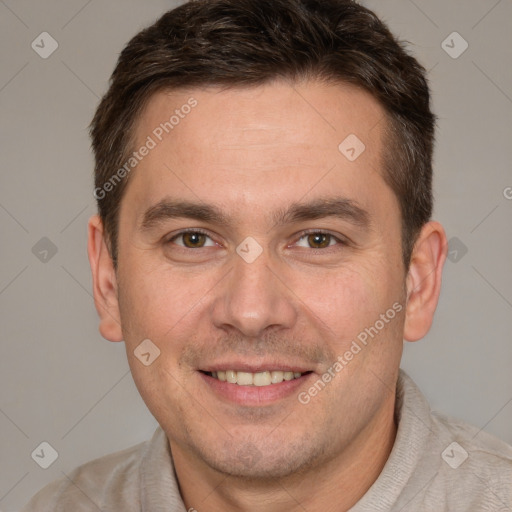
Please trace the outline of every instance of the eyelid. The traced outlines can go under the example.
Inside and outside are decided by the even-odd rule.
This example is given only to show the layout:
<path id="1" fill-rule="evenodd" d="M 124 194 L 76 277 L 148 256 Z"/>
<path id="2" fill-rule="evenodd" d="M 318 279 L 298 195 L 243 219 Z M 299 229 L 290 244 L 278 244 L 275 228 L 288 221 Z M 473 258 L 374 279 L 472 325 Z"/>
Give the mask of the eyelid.
<path id="1" fill-rule="evenodd" d="M 166 236 L 164 240 L 166 244 L 167 243 L 171 243 L 177 238 L 187 233 L 199 233 L 204 235 L 211 239 L 214 243 L 218 244 L 212 237 L 210 232 L 201 228 L 185 228 L 169 236 Z M 186 249 L 190 249 L 191 248 L 183 247 Z M 204 247 L 199 247 L 200 249 Z M 178 246 L 181 247 L 183 246 Z"/>
<path id="2" fill-rule="evenodd" d="M 296 238 L 294 244 L 296 243 L 301 239 L 308 235 L 313 234 L 323 234 L 328 235 L 335 239 L 339 244 L 337 245 L 349 245 L 349 240 L 342 235 L 332 233 L 328 230 L 318 229 L 309 229 L 301 232 L 299 234 Z M 325 251 L 327 248 L 322 249 L 314 248 L 310 249 L 313 250 Z M 327 247 L 333 247 L 332 245 Z"/>

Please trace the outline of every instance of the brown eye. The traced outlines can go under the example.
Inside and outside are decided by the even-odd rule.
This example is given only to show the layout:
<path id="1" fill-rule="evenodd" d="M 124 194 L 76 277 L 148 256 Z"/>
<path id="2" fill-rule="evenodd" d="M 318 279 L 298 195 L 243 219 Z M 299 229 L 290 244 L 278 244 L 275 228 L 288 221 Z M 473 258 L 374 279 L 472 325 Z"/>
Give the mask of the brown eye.
<path id="1" fill-rule="evenodd" d="M 183 239 L 184 245 L 189 248 L 203 247 L 205 242 L 206 237 L 204 234 L 196 232 L 189 232 L 181 235 Z"/>
<path id="2" fill-rule="evenodd" d="M 336 236 L 328 232 L 320 231 L 311 231 L 309 232 L 304 232 L 295 244 L 297 246 L 306 249 L 311 249 L 320 250 L 330 248 L 334 248 L 338 246 L 342 247 L 348 245 L 344 238 Z"/>
<path id="3" fill-rule="evenodd" d="M 172 243 L 181 247 L 194 249 L 195 248 L 201 248 L 211 246 L 215 246 L 215 244 L 208 235 L 199 231 L 194 231 L 184 231 L 180 233 L 169 239 L 167 243 Z"/>
<path id="4" fill-rule="evenodd" d="M 329 246 L 331 241 L 332 236 L 328 234 L 322 233 L 312 233 L 314 234 L 309 234 L 307 240 L 310 247 L 317 249 L 321 249 Z"/>

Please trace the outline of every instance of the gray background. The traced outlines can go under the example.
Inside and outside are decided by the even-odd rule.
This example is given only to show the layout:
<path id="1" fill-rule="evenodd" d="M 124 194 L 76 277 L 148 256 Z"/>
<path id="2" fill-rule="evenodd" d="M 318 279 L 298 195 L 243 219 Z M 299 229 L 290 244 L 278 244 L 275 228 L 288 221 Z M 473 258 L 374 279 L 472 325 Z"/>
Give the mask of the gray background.
<path id="1" fill-rule="evenodd" d="M 43 484 L 67 474 L 77 464 L 150 438 L 156 425 L 139 396 L 129 373 L 123 344 L 112 344 L 100 338 L 91 292 L 91 279 L 86 253 L 86 221 L 96 211 L 91 187 L 93 162 L 86 129 L 120 52 L 130 37 L 177 3 L 163 0 L 71 0 L 0 0 L 0 135 L 1 145 L 0 220 L 1 234 L 0 303 L 2 338 L 0 365 L 0 510 L 18 510 Z M 439 117 L 435 165 L 436 219 L 444 223 L 450 242 L 451 261 L 447 261 L 440 303 L 432 330 L 423 341 L 406 345 L 403 366 L 421 387 L 434 408 L 470 422 L 512 443 L 512 233 L 512 188 L 511 164 L 512 160 L 512 2 L 508 0 L 372 0 L 364 3 L 381 14 L 396 34 L 410 42 L 410 48 L 429 71 L 436 113 Z M 40 468 L 30 455 L 42 441 L 50 442 L 60 456 L 47 470 Z M 30 45 L 45 30 L 58 42 L 58 48 L 47 60 L 40 57 Z M 455 30 L 470 44 L 459 58 L 451 58 L 441 44 Z M 44 236 L 51 240 L 58 252 L 44 256 L 32 247 Z M 452 52 L 460 50 L 461 39 L 447 39 Z"/>

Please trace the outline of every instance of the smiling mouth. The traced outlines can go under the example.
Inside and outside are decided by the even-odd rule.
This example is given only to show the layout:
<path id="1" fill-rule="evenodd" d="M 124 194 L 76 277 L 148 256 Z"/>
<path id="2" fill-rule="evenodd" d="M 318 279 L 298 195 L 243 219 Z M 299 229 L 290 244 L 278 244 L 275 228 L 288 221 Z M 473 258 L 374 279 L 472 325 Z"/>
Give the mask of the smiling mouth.
<path id="1" fill-rule="evenodd" d="M 202 373 L 220 381 L 241 386 L 268 386 L 274 384 L 279 384 L 284 381 L 290 381 L 311 373 L 310 371 L 304 373 L 287 371 L 265 371 L 253 373 L 241 371 L 229 370 L 221 371 L 208 372 L 202 371 Z"/>

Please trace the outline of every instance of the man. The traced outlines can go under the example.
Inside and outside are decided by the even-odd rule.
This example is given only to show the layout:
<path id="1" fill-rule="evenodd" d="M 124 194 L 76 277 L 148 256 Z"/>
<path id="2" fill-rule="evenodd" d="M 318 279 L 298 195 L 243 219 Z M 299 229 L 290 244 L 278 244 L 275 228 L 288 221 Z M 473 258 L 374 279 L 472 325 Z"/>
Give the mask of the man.
<path id="1" fill-rule="evenodd" d="M 124 341 L 132 374 L 145 403 L 160 425 L 151 441 L 86 464 L 40 492 L 24 510 L 181 511 L 481 511 L 506 511 L 512 507 L 512 447 L 473 427 L 431 412 L 421 392 L 399 367 L 403 340 L 417 341 L 429 331 L 437 304 L 447 247 L 443 227 L 432 219 L 432 155 L 434 127 L 424 70 L 401 46 L 372 12 L 349 0 L 197 0 L 169 12 L 130 41 L 121 54 L 109 88 L 93 119 L 91 132 L 96 159 L 95 192 L 100 213 L 89 221 L 89 255 L 101 334 L 110 341 Z"/>

